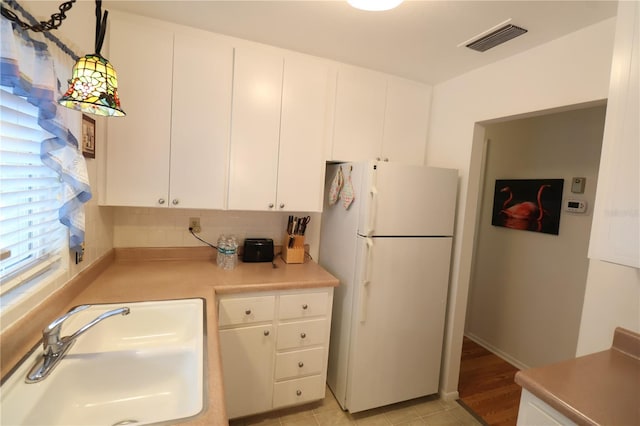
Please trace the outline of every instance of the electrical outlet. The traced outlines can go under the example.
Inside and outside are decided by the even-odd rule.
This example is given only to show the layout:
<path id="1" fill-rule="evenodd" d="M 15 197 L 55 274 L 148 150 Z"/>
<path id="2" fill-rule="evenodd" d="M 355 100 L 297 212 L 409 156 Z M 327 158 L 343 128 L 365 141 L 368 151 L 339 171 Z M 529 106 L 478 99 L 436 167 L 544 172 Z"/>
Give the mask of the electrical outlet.
<path id="1" fill-rule="evenodd" d="M 194 233 L 200 233 L 201 231 L 200 218 L 196 217 L 193 217 L 189 219 L 189 227 L 193 232 Z"/>
<path id="2" fill-rule="evenodd" d="M 84 251 L 84 243 L 82 243 L 78 251 L 75 252 L 75 264 L 78 264 L 82 262 L 83 261 Z"/>

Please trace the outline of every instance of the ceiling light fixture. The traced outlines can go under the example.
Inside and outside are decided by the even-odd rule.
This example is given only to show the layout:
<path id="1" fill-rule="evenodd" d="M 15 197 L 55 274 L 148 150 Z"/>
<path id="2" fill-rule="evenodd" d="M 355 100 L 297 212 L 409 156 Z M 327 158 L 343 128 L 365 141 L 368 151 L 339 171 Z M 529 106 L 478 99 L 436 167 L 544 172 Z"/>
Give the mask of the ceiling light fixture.
<path id="1" fill-rule="evenodd" d="M 96 0 L 96 16 L 95 53 L 79 58 L 73 68 L 68 90 L 58 102 L 62 106 L 88 113 L 103 116 L 126 116 L 121 107 L 117 91 L 117 81 L 116 72 L 107 59 L 99 55 L 105 37 L 108 11 L 102 13 L 101 6 L 102 0 Z"/>
<path id="2" fill-rule="evenodd" d="M 368 11 L 383 11 L 392 9 L 400 5 L 404 0 L 346 0 L 350 5 L 355 8 Z"/>

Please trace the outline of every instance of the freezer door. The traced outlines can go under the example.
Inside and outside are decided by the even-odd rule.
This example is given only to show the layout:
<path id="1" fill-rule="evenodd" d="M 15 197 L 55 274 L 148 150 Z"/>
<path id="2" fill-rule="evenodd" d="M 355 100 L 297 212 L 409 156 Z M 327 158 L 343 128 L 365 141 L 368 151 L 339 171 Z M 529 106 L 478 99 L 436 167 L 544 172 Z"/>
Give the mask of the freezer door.
<path id="1" fill-rule="evenodd" d="M 352 413 L 435 393 L 438 389 L 448 283 L 451 246 L 451 238 L 359 238 L 358 249 L 359 268 L 354 297 L 346 406 Z"/>
<path id="2" fill-rule="evenodd" d="M 457 170 L 450 169 L 415 166 L 389 162 L 371 162 L 365 174 L 365 180 L 360 195 L 365 207 L 360 209 L 358 234 L 368 236 L 453 236 L 457 187 Z"/>

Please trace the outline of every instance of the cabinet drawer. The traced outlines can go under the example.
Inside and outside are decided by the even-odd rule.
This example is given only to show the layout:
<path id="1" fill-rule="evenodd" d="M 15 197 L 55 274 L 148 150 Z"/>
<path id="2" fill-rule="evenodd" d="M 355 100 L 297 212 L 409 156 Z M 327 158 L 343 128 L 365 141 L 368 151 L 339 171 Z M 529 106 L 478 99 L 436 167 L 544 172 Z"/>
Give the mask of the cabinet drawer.
<path id="1" fill-rule="evenodd" d="M 322 373 L 323 366 L 325 347 L 311 349 L 277 354 L 276 358 L 275 379 L 280 380 L 289 379 L 297 377 Z"/>
<path id="2" fill-rule="evenodd" d="M 280 300 L 279 319 L 303 318 L 317 316 L 322 316 L 327 314 L 328 298 L 328 293 L 307 293 L 305 294 L 297 294 L 281 296 Z"/>
<path id="3" fill-rule="evenodd" d="M 316 345 L 320 345 L 326 342 L 327 327 L 328 323 L 324 318 L 323 320 L 305 321 L 278 325 L 277 348 L 278 350 L 290 348 L 295 348 Z"/>
<path id="4" fill-rule="evenodd" d="M 224 298 L 219 301 L 219 315 L 218 322 L 219 326 L 248 324 L 272 320 L 274 316 L 275 296 L 264 296 L 260 297 L 236 298 Z"/>
<path id="5" fill-rule="evenodd" d="M 321 375 L 276 383 L 274 387 L 273 404 L 274 408 L 303 403 L 324 398 L 325 392 L 325 385 Z"/>

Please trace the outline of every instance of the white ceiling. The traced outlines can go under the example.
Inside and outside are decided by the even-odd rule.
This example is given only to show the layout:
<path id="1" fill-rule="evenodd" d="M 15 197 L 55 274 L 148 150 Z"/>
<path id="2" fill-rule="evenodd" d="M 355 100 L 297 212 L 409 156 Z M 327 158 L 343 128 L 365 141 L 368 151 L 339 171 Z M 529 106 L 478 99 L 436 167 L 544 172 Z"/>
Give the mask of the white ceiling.
<path id="1" fill-rule="evenodd" d="M 384 12 L 369 12 L 353 9 L 344 1 L 333 0 L 317 1 L 310 0 L 270 1 L 204 1 L 104 0 L 102 9 L 126 11 L 310 54 L 381 71 L 428 83 L 434 84 L 528 49 L 616 15 L 617 1 L 521 1 L 455 1 L 407 0 L 396 9 Z M 512 24 L 526 28 L 528 33 L 484 53 L 477 52 L 457 45 L 509 19 Z"/>

